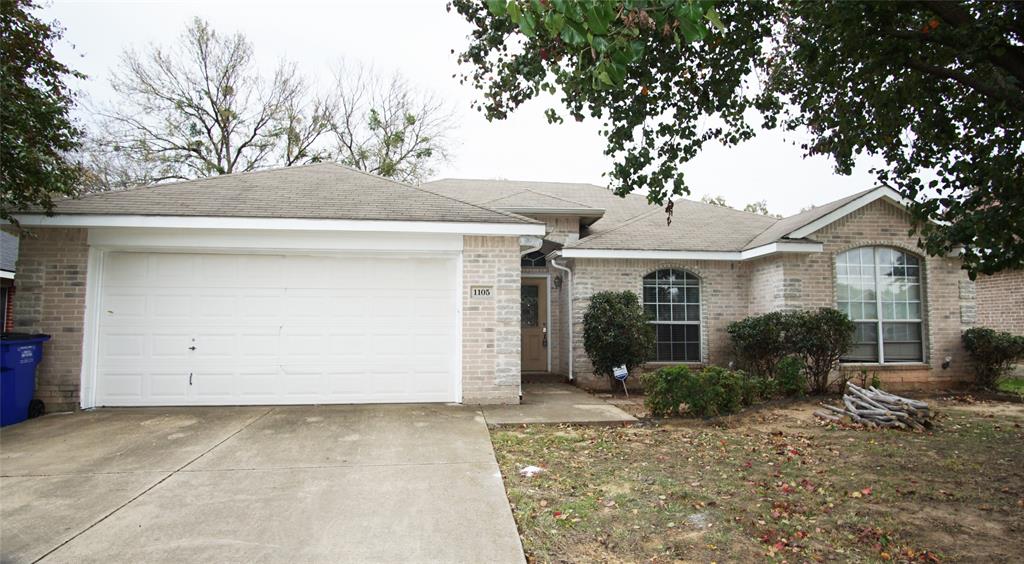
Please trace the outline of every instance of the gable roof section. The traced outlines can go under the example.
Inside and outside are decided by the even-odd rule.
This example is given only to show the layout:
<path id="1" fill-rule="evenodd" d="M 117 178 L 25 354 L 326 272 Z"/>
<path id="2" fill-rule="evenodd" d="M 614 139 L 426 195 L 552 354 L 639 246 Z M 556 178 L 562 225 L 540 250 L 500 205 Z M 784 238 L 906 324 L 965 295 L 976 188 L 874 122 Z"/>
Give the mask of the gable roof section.
<path id="1" fill-rule="evenodd" d="M 659 207 L 609 230 L 583 238 L 567 246 L 576 249 L 613 249 L 617 250 L 638 249 L 657 251 L 740 251 L 755 236 L 778 221 L 770 217 L 689 200 L 682 199 L 675 201 L 671 225 L 667 224 L 667 217 L 663 209 Z"/>
<path id="2" fill-rule="evenodd" d="M 242 173 L 91 195 L 56 202 L 54 215 L 203 217 L 207 218 L 260 218 L 283 219 L 402 221 L 503 224 L 539 224 L 535 220 L 461 200 L 425 189 L 387 179 L 334 163 L 315 164 Z"/>
<path id="3" fill-rule="evenodd" d="M 730 260 L 743 260 L 779 252 L 819 252 L 822 246 L 808 237 L 822 228 L 879 199 L 887 199 L 897 206 L 908 203 L 897 192 L 887 187 L 875 187 L 783 219 L 777 219 L 687 200 L 676 200 L 672 226 L 666 225 L 664 217 L 653 212 L 637 217 L 603 233 L 582 239 L 565 247 L 564 256 L 604 258 L 680 258 Z M 681 222 L 681 229 L 671 229 Z"/>
<path id="4" fill-rule="evenodd" d="M 508 209 L 515 209 L 514 204 L 519 198 L 528 199 L 534 198 L 533 193 L 577 203 L 588 208 L 605 211 L 600 219 L 588 226 L 588 233 L 592 235 L 616 227 L 624 222 L 661 207 L 648 204 L 645 196 L 638 194 L 631 194 L 623 198 L 616 195 L 609 189 L 588 183 L 571 183 L 505 180 L 467 179 L 442 179 L 424 184 L 426 188 L 464 200 L 491 206 L 495 200 L 502 200 L 502 206 Z"/>

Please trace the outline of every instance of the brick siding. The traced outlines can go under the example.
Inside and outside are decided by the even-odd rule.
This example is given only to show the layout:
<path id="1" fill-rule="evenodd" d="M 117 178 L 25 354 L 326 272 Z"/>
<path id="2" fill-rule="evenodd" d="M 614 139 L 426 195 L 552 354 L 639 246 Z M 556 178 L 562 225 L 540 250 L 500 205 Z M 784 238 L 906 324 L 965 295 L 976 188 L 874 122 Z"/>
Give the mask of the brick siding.
<path id="1" fill-rule="evenodd" d="M 1018 335 L 1024 335 L 1024 270 L 1013 270 L 990 275 L 980 275 L 974 283 L 976 291 L 977 314 L 976 321 L 978 325 L 988 327 Z"/>
<path id="2" fill-rule="evenodd" d="M 842 370 L 859 377 L 861 370 L 877 375 L 889 389 L 957 387 L 974 375 L 960 338 L 962 330 L 976 323 L 999 323 L 1020 329 L 1024 276 L 980 281 L 976 297 L 958 258 L 925 257 L 909 232 L 909 218 L 903 210 L 881 199 L 808 236 L 823 244 L 823 253 L 773 255 L 748 262 L 672 261 L 574 259 L 574 371 L 581 386 L 600 389 L 608 387 L 605 377 L 595 377 L 582 345 L 582 319 L 593 293 L 606 290 L 631 290 L 641 295 L 643 275 L 660 268 L 686 269 L 701 278 L 703 363 L 725 365 L 734 360 L 726 327 L 730 321 L 775 310 L 836 307 L 835 257 L 840 253 L 860 246 L 885 246 L 898 248 L 916 255 L 923 261 L 925 362 L 905 365 L 844 365 Z M 947 356 L 951 359 L 949 368 L 941 368 Z M 647 368 L 660 366 L 652 363 Z"/>
<path id="3" fill-rule="evenodd" d="M 784 259 L 784 275 L 789 286 L 786 302 L 786 308 L 837 307 L 835 260 L 838 254 L 854 248 L 866 246 L 884 246 L 893 247 L 918 256 L 923 263 L 922 282 L 924 289 L 923 312 L 923 331 L 925 342 L 925 361 L 915 365 L 843 365 L 843 371 L 858 373 L 863 369 L 876 374 L 890 389 L 913 388 L 953 388 L 972 377 L 972 367 L 961 343 L 961 331 L 971 325 L 970 317 L 962 316 L 974 306 L 970 297 L 961 297 L 961 284 L 968 279 L 957 258 L 925 256 L 916 244 L 916 237 L 909 234 L 909 217 L 904 210 L 884 200 L 877 200 L 812 234 L 808 238 L 823 243 L 824 253 L 786 255 Z M 941 365 L 948 356 L 952 360 L 949 368 L 943 369 Z"/>
<path id="4" fill-rule="evenodd" d="M 45 401 L 47 412 L 75 410 L 79 407 L 86 282 L 88 264 L 87 230 L 81 229 L 46 228 L 21 236 L 19 257 L 16 272 L 18 289 L 14 301 L 14 331 L 51 334 L 52 339 L 44 345 L 44 357 L 37 369 L 36 398 Z"/>
<path id="5" fill-rule="evenodd" d="M 591 296 L 600 291 L 632 291 L 642 298 L 643 277 L 657 270 L 671 268 L 686 270 L 700 278 L 701 300 L 701 355 L 704 363 L 727 365 L 731 358 L 731 345 L 726 328 L 729 322 L 748 316 L 749 270 L 746 265 L 736 262 L 595 259 L 574 259 L 573 330 L 574 375 L 580 385 L 591 389 L 605 389 L 608 384 L 606 376 L 596 376 L 583 347 L 583 317 L 588 307 Z M 649 363 L 648 368 L 658 367 L 659 363 Z"/>
<path id="6" fill-rule="evenodd" d="M 463 257 L 463 314 L 462 357 L 463 402 L 473 404 L 518 403 L 520 390 L 521 343 L 520 330 L 520 302 L 521 270 L 518 237 L 505 237 L 465 236 L 464 240 Z M 489 299 L 471 298 L 471 286 L 493 286 L 495 295 Z"/>

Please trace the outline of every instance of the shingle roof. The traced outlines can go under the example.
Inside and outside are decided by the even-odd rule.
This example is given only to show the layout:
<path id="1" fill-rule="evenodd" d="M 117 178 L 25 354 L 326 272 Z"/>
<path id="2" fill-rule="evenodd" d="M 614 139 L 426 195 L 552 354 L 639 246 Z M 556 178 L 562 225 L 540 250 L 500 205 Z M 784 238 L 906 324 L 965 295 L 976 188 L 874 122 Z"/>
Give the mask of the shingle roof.
<path id="1" fill-rule="evenodd" d="M 643 195 L 631 194 L 622 199 L 606 188 L 590 184 L 500 180 L 444 179 L 425 184 L 430 189 L 469 201 L 510 209 L 526 208 L 539 202 L 538 194 L 580 203 L 584 205 L 605 210 L 603 217 L 588 228 L 583 238 L 566 246 L 581 249 L 701 251 L 741 251 L 783 240 L 789 234 L 875 189 L 870 189 L 786 218 L 780 219 L 684 199 L 676 200 L 671 225 L 667 225 L 663 207 L 649 205 Z"/>
<path id="2" fill-rule="evenodd" d="M 462 179 L 443 179 L 423 184 L 426 188 L 464 200 L 490 206 L 494 200 L 501 199 L 504 206 L 511 207 L 517 197 L 529 197 L 533 193 L 575 202 L 587 207 L 605 210 L 604 216 L 588 227 L 588 234 L 595 234 L 615 227 L 639 215 L 662 208 L 648 204 L 646 197 L 638 194 L 631 194 L 623 198 L 616 195 L 609 189 L 591 184 L 506 180 Z"/>
<path id="3" fill-rule="evenodd" d="M 809 224 L 850 202 L 876 189 L 872 188 L 834 201 L 779 220 L 769 228 L 752 239 L 746 248 L 752 248 L 774 242 L 784 238 L 789 234 L 804 226 Z"/>
<path id="4" fill-rule="evenodd" d="M 650 250 L 731 251 L 741 250 L 753 237 L 776 223 L 776 219 L 770 217 L 684 199 L 675 200 L 671 225 L 667 223 L 666 213 L 660 208 L 641 215 L 612 229 L 583 238 L 566 246 L 579 249 Z"/>
<path id="5" fill-rule="evenodd" d="M 573 209 L 586 210 L 598 212 L 603 210 L 599 208 L 594 208 L 582 203 L 529 190 L 524 191 L 483 202 L 489 207 L 497 209 L 527 209 L 531 208 L 544 209 Z"/>
<path id="6" fill-rule="evenodd" d="M 458 199 L 449 195 L 387 179 L 334 163 L 315 164 L 228 175 L 114 192 L 102 193 L 56 202 L 54 214 L 138 215 L 313 219 L 420 221 L 474 223 L 539 223 L 531 219 Z"/>

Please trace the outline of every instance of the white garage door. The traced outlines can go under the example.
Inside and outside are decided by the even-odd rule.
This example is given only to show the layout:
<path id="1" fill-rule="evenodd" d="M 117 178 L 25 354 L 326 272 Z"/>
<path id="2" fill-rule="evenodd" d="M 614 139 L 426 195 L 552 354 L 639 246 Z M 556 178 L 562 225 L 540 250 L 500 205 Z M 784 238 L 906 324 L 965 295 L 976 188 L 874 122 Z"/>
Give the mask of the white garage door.
<path id="1" fill-rule="evenodd" d="M 95 405 L 106 406 L 409 402 L 459 402 L 455 363 L 456 323 L 456 266 L 453 258 L 434 258 L 233 254 L 194 254 L 115 252 L 106 254 L 102 274 Z"/>

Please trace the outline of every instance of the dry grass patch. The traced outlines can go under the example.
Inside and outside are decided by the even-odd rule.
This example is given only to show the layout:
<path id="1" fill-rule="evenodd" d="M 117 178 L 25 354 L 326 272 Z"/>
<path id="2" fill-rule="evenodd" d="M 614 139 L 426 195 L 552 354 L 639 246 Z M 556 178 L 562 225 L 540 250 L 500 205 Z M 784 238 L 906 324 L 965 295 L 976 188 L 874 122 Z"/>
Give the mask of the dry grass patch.
<path id="1" fill-rule="evenodd" d="M 1024 553 L 1024 412 L 1013 410 L 976 410 L 944 405 L 934 432 L 862 431 L 818 426 L 810 416 L 812 404 L 767 409 L 714 426 L 693 422 L 670 425 L 617 428 L 536 426 L 494 430 L 492 439 L 528 557 L 537 562 L 814 561 L 1008 561 Z M 521 477 L 518 470 L 527 465 L 541 466 L 547 471 L 532 478 Z"/>

